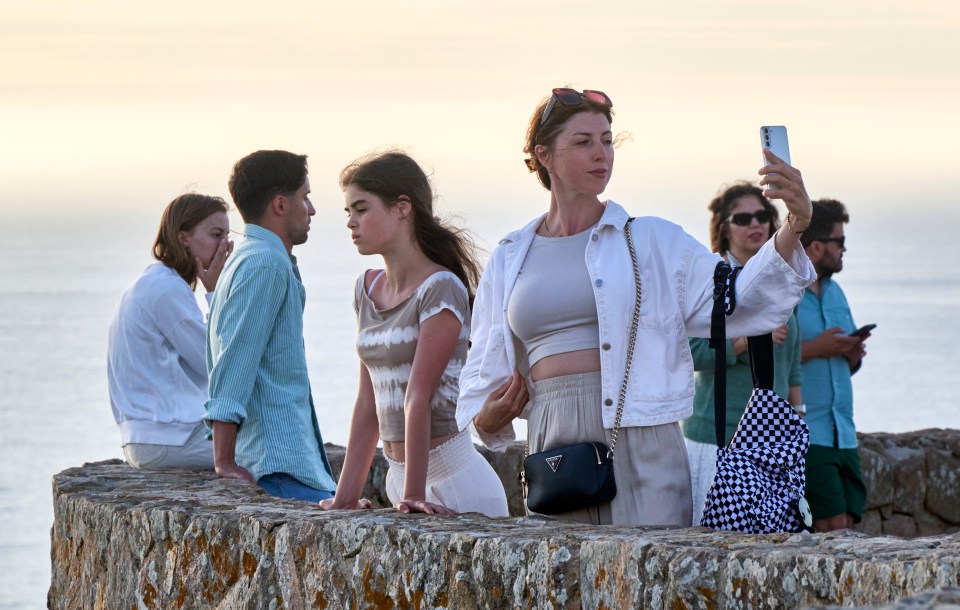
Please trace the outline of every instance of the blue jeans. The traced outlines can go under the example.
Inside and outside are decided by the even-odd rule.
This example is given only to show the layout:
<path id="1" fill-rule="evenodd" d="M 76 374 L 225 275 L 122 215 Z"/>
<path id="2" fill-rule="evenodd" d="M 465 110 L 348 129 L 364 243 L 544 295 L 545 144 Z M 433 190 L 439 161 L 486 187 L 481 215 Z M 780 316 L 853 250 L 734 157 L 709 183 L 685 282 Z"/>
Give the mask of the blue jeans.
<path id="1" fill-rule="evenodd" d="M 315 502 L 335 497 L 333 492 L 319 490 L 304 484 L 294 477 L 285 473 L 274 473 L 263 476 L 256 483 L 269 494 L 275 497 Z"/>

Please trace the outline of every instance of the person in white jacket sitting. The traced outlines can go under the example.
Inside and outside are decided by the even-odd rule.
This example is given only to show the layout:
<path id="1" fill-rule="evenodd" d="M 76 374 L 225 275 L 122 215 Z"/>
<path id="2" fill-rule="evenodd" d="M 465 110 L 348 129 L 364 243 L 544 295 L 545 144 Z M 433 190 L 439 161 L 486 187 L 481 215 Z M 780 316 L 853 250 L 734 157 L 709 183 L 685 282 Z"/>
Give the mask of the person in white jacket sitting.
<path id="1" fill-rule="evenodd" d="M 624 231 L 631 229 L 640 273 L 641 297 L 639 324 L 614 459 L 617 493 L 610 503 L 553 516 L 594 524 L 690 526 L 692 508 L 690 474 L 679 421 L 691 415 L 694 391 L 693 366 L 687 336 L 709 337 L 715 267 L 720 258 L 675 225 L 659 218 L 644 217 L 628 222 L 629 214 L 616 202 L 600 200 L 612 174 L 615 144 L 610 97 L 599 91 L 559 88 L 540 103 L 530 120 L 525 148 L 527 165 L 550 194 L 548 212 L 505 237 L 493 252 L 479 284 L 472 319 L 471 350 L 461 375 L 457 420 L 491 449 L 502 449 L 514 439 L 513 418 L 526 417 L 529 453 L 583 441 L 602 441 L 609 446 L 626 365 L 626 354 L 636 289 Z M 744 267 L 736 283 L 737 308 L 726 324 L 730 336 L 758 335 L 783 325 L 816 274 L 798 239 L 810 220 L 812 208 L 799 171 L 765 151 L 770 164 L 759 170 L 765 197 L 783 200 L 789 213 L 783 226 Z"/>
<path id="2" fill-rule="evenodd" d="M 205 355 L 206 322 L 193 293 L 199 281 L 204 286 L 208 303 L 233 244 L 229 239 L 228 205 L 222 198 L 190 193 L 175 198 L 164 210 L 152 253 L 155 260 L 122 295 L 114 313 L 109 331 L 108 354 L 108 383 L 112 411 L 120 429 L 123 452 L 129 464 L 138 468 L 183 467 L 213 469 L 212 443 L 206 438 L 206 429 L 202 421 L 208 385 Z"/>

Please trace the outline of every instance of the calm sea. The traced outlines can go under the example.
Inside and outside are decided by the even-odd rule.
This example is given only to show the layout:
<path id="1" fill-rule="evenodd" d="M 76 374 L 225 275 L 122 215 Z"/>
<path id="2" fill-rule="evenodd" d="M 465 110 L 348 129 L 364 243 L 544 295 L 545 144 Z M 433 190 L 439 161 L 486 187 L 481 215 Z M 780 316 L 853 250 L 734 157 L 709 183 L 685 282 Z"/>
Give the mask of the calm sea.
<path id="1" fill-rule="evenodd" d="M 1 608 L 35 608 L 43 606 L 50 578 L 49 546 L 52 517 L 51 475 L 85 462 L 122 457 L 108 402 L 105 378 L 106 333 L 117 296 L 150 260 L 148 251 L 160 212 L 154 210 L 118 216 L 95 212 L 76 217 L 54 214 L 26 219 L 0 209 L 0 439 L 0 601 Z M 859 324 L 877 322 L 863 369 L 854 379 L 858 428 L 865 431 L 905 431 L 933 427 L 960 428 L 960 416 L 952 386 L 945 381 L 957 372 L 960 329 L 955 309 L 960 300 L 960 241 L 955 238 L 960 214 L 953 210 L 858 213 L 849 228 L 845 269 L 839 276 Z M 315 219 L 309 242 L 296 251 L 308 293 L 305 329 L 309 367 L 319 417 L 326 440 L 345 444 L 358 367 L 353 349 L 354 321 L 351 305 L 353 280 L 364 267 L 378 265 L 377 260 L 360 258 L 351 245 L 340 214 L 322 211 Z M 467 220 L 488 250 L 502 234 L 536 212 L 509 211 L 468 216 Z M 698 212 L 674 219 L 705 240 L 705 217 Z"/>

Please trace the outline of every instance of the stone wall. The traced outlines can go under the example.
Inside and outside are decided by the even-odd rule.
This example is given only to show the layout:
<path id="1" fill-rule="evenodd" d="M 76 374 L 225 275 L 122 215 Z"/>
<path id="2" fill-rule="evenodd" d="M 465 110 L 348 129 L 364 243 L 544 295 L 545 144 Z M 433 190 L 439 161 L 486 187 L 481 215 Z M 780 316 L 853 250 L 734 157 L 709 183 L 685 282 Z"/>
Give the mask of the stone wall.
<path id="1" fill-rule="evenodd" d="M 879 433 L 858 435 L 864 480 L 867 490 L 867 503 L 863 521 L 857 527 L 858 531 L 871 535 L 893 535 L 908 538 L 960 532 L 960 430 L 928 429 L 921 431 L 897 434 Z M 517 475 L 523 459 L 524 444 L 516 441 L 504 454 L 481 450 L 497 471 L 505 486 L 512 516 L 524 515 L 522 495 Z M 376 490 L 381 488 L 386 468 L 385 464 L 379 467 L 366 490 L 382 506 L 389 505 Z M 331 447 L 332 460 L 337 461 L 340 449 Z"/>
<path id="2" fill-rule="evenodd" d="M 903 537 L 927 536 L 960 532 L 960 430 L 929 429 L 920 431 L 900 434 L 859 434 L 860 454 L 864 478 L 867 489 L 867 504 L 863 522 L 857 526 L 858 530 L 873 535 L 887 534 Z"/>
<path id="3" fill-rule="evenodd" d="M 908 540 L 859 534 L 750 536 L 697 529 L 598 528 L 530 518 L 488 519 L 474 514 L 445 518 L 398 514 L 390 510 L 326 513 L 309 504 L 275 500 L 246 484 L 190 471 L 145 472 L 111 461 L 68 470 L 54 477 L 55 521 L 52 533 L 53 578 L 48 600 L 50 608 L 580 608 L 795 608 L 807 605 L 876 605 L 960 583 L 960 537 L 948 536 Z"/>
<path id="4" fill-rule="evenodd" d="M 52 579 L 48 600 L 49 608 L 625 608 L 790 608 L 836 606 L 946 608 L 956 601 L 960 577 L 960 534 L 918 538 L 870 537 L 858 532 L 755 536 L 688 528 L 591 527 L 538 518 L 489 519 L 473 514 L 445 518 L 397 514 L 391 510 L 324 512 L 311 504 L 277 500 L 244 483 L 186 470 L 138 471 L 114 460 L 60 472 L 53 480 Z M 897 515 L 934 516 L 949 529 L 957 526 L 946 506 L 957 506 L 956 484 L 949 474 L 959 456 L 959 432 L 929 431 L 912 435 L 876 435 L 862 438 L 869 485 L 890 485 L 874 504 L 881 530 Z M 385 468 L 378 460 L 366 493 L 378 501 Z M 499 470 L 515 480 L 516 449 L 497 457 Z M 900 497 L 909 494 L 908 479 L 926 476 L 921 503 Z M 332 462 L 343 456 L 331 448 Z M 933 493 L 934 484 L 948 483 Z"/>

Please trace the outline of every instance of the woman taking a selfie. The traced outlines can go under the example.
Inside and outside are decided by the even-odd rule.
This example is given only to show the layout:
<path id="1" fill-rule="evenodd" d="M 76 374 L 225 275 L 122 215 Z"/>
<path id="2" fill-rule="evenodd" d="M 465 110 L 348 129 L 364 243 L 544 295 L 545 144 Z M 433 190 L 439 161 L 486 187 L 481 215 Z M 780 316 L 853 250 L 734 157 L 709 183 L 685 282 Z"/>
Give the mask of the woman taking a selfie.
<path id="1" fill-rule="evenodd" d="M 688 526 L 691 521 L 691 487 L 686 453 L 678 422 L 692 413 L 693 371 L 687 335 L 709 337 L 715 267 L 720 258 L 667 220 L 650 217 L 631 219 L 627 211 L 614 201 L 601 199 L 613 171 L 612 101 L 603 92 L 558 88 L 537 106 L 527 128 L 526 164 L 550 195 L 546 213 L 504 238 L 493 253 L 480 281 L 473 315 L 472 346 L 461 377 L 458 416 L 461 426 L 471 425 L 480 439 L 491 448 L 501 449 L 514 438 L 512 419 L 526 416 L 530 454 L 582 441 L 612 442 L 626 366 L 630 329 L 637 292 L 633 263 L 639 272 L 640 309 L 631 367 L 626 384 L 614 457 L 617 491 L 612 501 L 555 516 L 587 523 Z M 815 274 L 798 240 L 812 213 L 800 173 L 768 153 L 771 164 L 761 169 L 761 184 L 777 183 L 780 188 L 765 195 L 783 200 L 791 214 L 786 224 L 747 264 L 737 280 L 738 305 L 727 326 L 735 336 L 762 334 L 783 324 Z M 630 230 L 636 257 L 631 260 L 626 231 Z"/>

